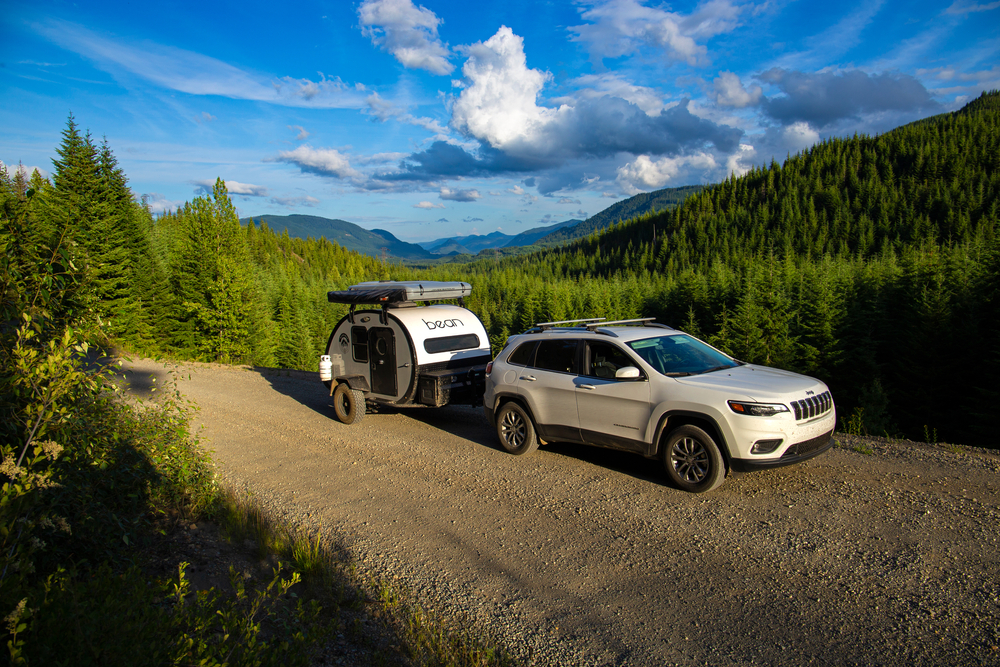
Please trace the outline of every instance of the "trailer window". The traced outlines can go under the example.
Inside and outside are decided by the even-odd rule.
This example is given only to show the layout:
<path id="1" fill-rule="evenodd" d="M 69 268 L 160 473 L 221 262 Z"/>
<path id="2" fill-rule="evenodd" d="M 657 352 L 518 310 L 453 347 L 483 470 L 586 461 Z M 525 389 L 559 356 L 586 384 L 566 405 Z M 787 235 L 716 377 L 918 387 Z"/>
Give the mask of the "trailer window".
<path id="1" fill-rule="evenodd" d="M 369 362 L 368 349 L 368 331 L 366 327 L 356 326 L 351 328 L 352 348 L 352 354 L 354 361 L 361 362 Z"/>
<path id="2" fill-rule="evenodd" d="M 480 338 L 475 334 L 465 334 L 459 335 L 425 339 L 424 346 L 425 351 L 432 354 L 470 349 L 477 349 L 480 345 Z"/>

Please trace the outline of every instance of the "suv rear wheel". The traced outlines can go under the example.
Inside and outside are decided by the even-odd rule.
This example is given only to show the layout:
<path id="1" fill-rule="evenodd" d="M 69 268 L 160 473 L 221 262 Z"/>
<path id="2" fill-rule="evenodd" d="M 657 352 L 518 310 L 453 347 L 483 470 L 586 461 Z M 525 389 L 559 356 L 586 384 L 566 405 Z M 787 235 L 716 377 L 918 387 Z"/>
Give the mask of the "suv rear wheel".
<path id="1" fill-rule="evenodd" d="M 501 407 L 497 415 L 496 424 L 497 435 L 504 449 L 509 453 L 516 455 L 521 455 L 529 453 L 537 449 L 538 443 L 534 425 L 527 413 L 520 405 L 514 402 L 508 402 Z"/>
<path id="2" fill-rule="evenodd" d="M 661 456 L 664 467 L 670 479 L 683 490 L 696 493 L 711 491 L 723 483 L 726 473 L 724 461 L 718 447 L 712 438 L 702 429 L 692 425 L 683 425 L 670 432 L 661 451 Z"/>

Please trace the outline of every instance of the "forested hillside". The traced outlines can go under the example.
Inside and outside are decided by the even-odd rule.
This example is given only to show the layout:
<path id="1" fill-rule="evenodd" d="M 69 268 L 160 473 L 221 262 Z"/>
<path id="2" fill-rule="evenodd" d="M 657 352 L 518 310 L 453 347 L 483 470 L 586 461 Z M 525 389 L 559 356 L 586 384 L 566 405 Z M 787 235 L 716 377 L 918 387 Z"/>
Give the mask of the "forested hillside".
<path id="1" fill-rule="evenodd" d="M 19 219 L 25 243 L 60 250 L 70 276 L 79 282 L 72 311 L 98 321 L 110 341 L 138 353 L 311 369 L 343 307 L 326 303 L 325 292 L 369 279 L 462 279 L 474 285 L 469 305 L 484 321 L 496 352 L 508 335 L 540 321 L 599 316 L 614 318 L 650 316 L 701 336 L 743 360 L 782 367 L 818 376 L 833 387 L 844 428 L 998 447 L 991 417 L 1000 389 L 1000 242 L 997 225 L 1000 184 L 1000 93 L 985 94 L 959 112 L 933 117 L 878 136 L 827 140 L 804 153 L 692 194 L 679 207 L 633 219 L 569 245 L 536 253 L 416 270 L 357 254 L 325 240 L 300 240 L 253 225 L 242 228 L 220 179 L 212 196 L 198 197 L 177 212 L 154 219 L 143 204 L 134 202 L 110 148 L 81 135 L 70 118 L 50 183 L 37 176 L 3 175 L 4 224 Z"/>
<path id="2" fill-rule="evenodd" d="M 692 195 L 677 209 L 641 217 L 574 244 L 523 257 L 470 265 L 462 276 L 474 283 L 475 306 L 499 338 L 534 321 L 591 316 L 623 317 L 650 316 L 702 336 L 741 359 L 800 371 L 823 378 L 834 389 L 843 423 L 868 432 L 999 446 L 992 417 L 1000 390 L 1000 244 L 997 227 L 1000 187 L 1000 94 L 990 92 L 956 113 L 937 116 L 879 136 L 828 140 L 780 165 L 773 164 Z"/>
<path id="3" fill-rule="evenodd" d="M 62 311 L 77 323 L 97 323 L 109 343 L 142 354 L 295 368 L 312 367 L 342 309 L 326 303 L 325 291 L 359 281 L 386 278 L 391 266 L 324 240 L 304 240 L 276 234 L 263 225 L 242 227 L 220 178 L 211 196 L 198 197 L 177 211 L 154 219 L 143 203 L 134 201 L 125 177 L 106 141 L 99 146 L 81 132 L 71 116 L 63 135 L 51 183 L 34 172 L 29 181 L 19 172 L 0 176 L 3 231 L 13 230 L 14 238 L 34 253 L 49 253 L 60 262 L 61 279 L 76 285 Z"/>

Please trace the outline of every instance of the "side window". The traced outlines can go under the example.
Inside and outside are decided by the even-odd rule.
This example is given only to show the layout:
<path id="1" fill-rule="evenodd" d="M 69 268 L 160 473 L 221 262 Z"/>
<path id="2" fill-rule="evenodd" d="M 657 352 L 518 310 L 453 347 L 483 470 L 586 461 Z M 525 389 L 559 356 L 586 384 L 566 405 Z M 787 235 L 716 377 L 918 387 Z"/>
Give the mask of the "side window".
<path id="1" fill-rule="evenodd" d="M 614 344 L 601 341 L 588 341 L 587 346 L 587 366 L 586 375 L 599 378 L 614 379 L 616 371 L 620 368 L 628 366 L 636 366 L 635 362 L 622 350 Z"/>
<path id="2" fill-rule="evenodd" d="M 424 342 L 424 348 L 427 353 L 438 353 L 465 350 L 478 348 L 480 344 L 479 337 L 475 334 L 460 335 L 426 339 Z"/>
<path id="3" fill-rule="evenodd" d="M 352 354 L 354 361 L 361 362 L 369 362 L 368 349 L 368 332 L 367 328 L 359 326 L 353 326 L 351 330 Z"/>
<path id="4" fill-rule="evenodd" d="M 577 340 L 544 340 L 540 342 L 535 359 L 534 367 L 541 369 L 570 373 L 577 373 L 576 359 L 577 355 Z"/>
<path id="5" fill-rule="evenodd" d="M 538 341 L 530 341 L 521 345 L 510 354 L 507 361 L 513 365 L 526 366 L 530 363 Z"/>

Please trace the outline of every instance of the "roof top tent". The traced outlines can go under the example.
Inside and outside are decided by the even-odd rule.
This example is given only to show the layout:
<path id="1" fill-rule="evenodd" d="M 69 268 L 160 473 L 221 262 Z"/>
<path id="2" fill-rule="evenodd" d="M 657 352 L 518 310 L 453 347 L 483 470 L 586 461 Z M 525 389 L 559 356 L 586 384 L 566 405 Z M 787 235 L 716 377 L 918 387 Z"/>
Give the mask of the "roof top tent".
<path id="1" fill-rule="evenodd" d="M 350 304 L 349 313 L 337 323 L 329 339 L 325 355 L 320 357 L 320 378 L 334 398 L 335 413 L 342 422 L 350 424 L 364 417 L 366 401 L 395 406 L 441 406 L 451 403 L 480 405 L 485 388 L 485 367 L 492 357 L 485 328 L 476 315 L 464 307 L 464 297 L 471 295 L 471 284 L 462 282 L 406 281 L 361 282 L 344 291 L 328 291 L 328 302 Z M 457 300 L 459 305 L 434 303 L 446 300 Z M 379 305 L 377 309 L 358 306 Z"/>

